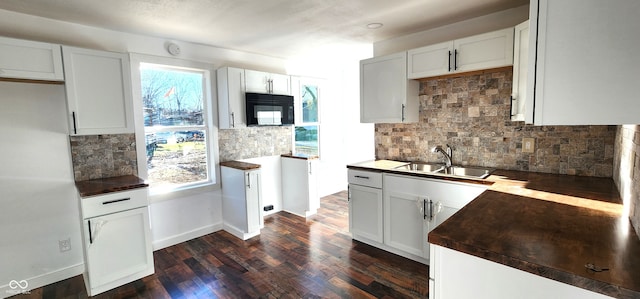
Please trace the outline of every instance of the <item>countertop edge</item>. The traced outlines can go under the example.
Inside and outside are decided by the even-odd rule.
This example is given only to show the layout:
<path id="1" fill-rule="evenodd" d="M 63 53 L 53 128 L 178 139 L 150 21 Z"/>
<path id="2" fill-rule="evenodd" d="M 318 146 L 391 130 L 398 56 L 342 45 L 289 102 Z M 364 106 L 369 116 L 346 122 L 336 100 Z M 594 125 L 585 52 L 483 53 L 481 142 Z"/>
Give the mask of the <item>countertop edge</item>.
<path id="1" fill-rule="evenodd" d="M 486 249 L 452 240 L 441 236 L 436 233 L 430 233 L 428 236 L 428 243 L 436 245 L 490 261 L 535 275 L 598 293 L 617 298 L 638 298 L 640 293 L 630 290 L 605 282 L 579 275 L 534 263 L 497 253 Z"/>
<path id="2" fill-rule="evenodd" d="M 480 179 L 468 178 L 457 176 L 445 174 L 440 174 L 423 172 L 419 172 L 407 170 L 400 170 L 367 166 L 357 165 L 347 165 L 347 169 L 361 170 L 366 171 L 371 171 L 401 175 L 403 175 L 421 178 L 437 179 L 441 180 L 457 182 L 476 184 L 487 185 L 492 185 L 496 182 L 486 179 Z"/>
<path id="3" fill-rule="evenodd" d="M 142 179 L 134 175 L 127 175 L 123 176 L 105 178 L 80 181 L 75 181 L 76 190 L 81 197 L 87 197 L 103 195 L 115 192 L 119 192 L 142 188 L 148 188 L 149 184 L 145 183 Z"/>
<path id="4" fill-rule="evenodd" d="M 241 170 L 249 170 L 260 169 L 262 165 L 258 164 L 251 163 L 239 161 L 226 161 L 224 162 L 220 162 L 220 166 Z"/>

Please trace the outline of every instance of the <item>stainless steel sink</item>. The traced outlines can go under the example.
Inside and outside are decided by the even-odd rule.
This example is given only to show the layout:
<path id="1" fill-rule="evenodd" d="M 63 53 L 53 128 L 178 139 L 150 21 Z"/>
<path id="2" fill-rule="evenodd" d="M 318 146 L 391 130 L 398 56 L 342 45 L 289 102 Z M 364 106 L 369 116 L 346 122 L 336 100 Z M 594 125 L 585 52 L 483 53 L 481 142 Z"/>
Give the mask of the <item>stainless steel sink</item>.
<path id="1" fill-rule="evenodd" d="M 451 175 L 464 177 L 485 178 L 489 176 L 493 170 L 488 168 L 471 167 L 457 166 L 452 166 L 450 167 L 444 167 L 436 171 L 436 173 L 439 173 Z"/>
<path id="2" fill-rule="evenodd" d="M 401 170 L 405 170 L 423 172 L 427 172 L 432 173 L 440 170 L 444 168 L 445 167 L 441 164 L 433 163 L 414 162 L 408 164 L 397 167 L 395 169 Z"/>

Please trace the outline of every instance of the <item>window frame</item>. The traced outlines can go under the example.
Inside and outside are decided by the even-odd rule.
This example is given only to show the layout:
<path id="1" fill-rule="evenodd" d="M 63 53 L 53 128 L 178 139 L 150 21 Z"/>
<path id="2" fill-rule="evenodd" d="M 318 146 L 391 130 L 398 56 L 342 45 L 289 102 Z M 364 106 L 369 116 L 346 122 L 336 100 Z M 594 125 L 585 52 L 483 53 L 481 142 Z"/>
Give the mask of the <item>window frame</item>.
<path id="1" fill-rule="evenodd" d="M 144 180 L 148 179 L 147 159 L 145 146 L 146 142 L 143 107 L 141 92 L 141 78 L 140 67 L 144 64 L 156 65 L 161 68 L 202 72 L 204 77 L 203 103 L 204 123 L 208 136 L 204 136 L 207 148 L 207 180 L 203 182 L 190 183 L 173 188 L 163 188 L 159 189 L 149 188 L 150 199 L 169 199 L 175 196 L 179 196 L 201 190 L 215 190 L 220 189 L 220 176 L 218 142 L 218 128 L 214 119 L 217 115 L 217 100 L 214 96 L 216 92 L 215 87 L 215 73 L 213 65 L 205 63 L 173 58 L 160 57 L 140 54 L 131 54 L 130 64 L 131 70 L 133 108 L 135 129 L 138 176 Z M 161 132 L 165 128 L 171 130 L 170 126 L 152 130 Z M 193 126 L 194 129 L 199 130 L 203 127 Z"/>
<path id="2" fill-rule="evenodd" d="M 294 87 L 293 93 L 295 101 L 294 100 L 295 121 L 292 127 L 292 150 L 295 155 L 296 151 L 296 146 L 295 131 L 297 127 L 313 126 L 317 127 L 318 158 L 321 158 L 321 140 L 320 136 L 321 126 L 322 88 L 322 79 L 300 77 L 291 77 L 295 83 L 291 85 Z M 317 122 L 304 122 L 303 114 L 302 93 L 302 85 L 312 85 L 317 87 L 317 95 L 318 101 L 317 114 Z"/>

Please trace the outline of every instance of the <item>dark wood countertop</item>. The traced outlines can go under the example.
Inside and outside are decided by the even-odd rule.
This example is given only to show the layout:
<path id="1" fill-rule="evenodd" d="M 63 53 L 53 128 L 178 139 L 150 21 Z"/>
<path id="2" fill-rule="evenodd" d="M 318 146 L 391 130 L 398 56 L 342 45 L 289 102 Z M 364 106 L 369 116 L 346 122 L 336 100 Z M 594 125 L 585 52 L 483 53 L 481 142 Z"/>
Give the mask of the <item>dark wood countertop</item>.
<path id="1" fill-rule="evenodd" d="M 486 180 L 495 182 L 490 188 L 431 232 L 428 237 L 430 243 L 449 248 L 544 277 L 617 298 L 640 298 L 640 241 L 624 211 L 618 191 L 612 179 L 497 170 Z M 593 272 L 584 267 L 588 262 L 610 270 L 602 272 Z"/>
<path id="2" fill-rule="evenodd" d="M 298 154 L 282 154 L 281 157 L 288 158 L 300 159 L 305 160 L 313 160 L 318 159 L 320 158 L 316 155 Z"/>
<path id="3" fill-rule="evenodd" d="M 149 186 L 139 177 L 132 175 L 125 175 L 127 176 L 122 176 L 98 179 L 79 181 L 75 182 L 75 184 L 80 196 L 85 197 L 133 189 L 140 188 L 144 188 Z"/>
<path id="4" fill-rule="evenodd" d="M 226 161 L 220 163 L 220 166 L 223 166 L 236 169 L 243 170 L 243 171 L 257 169 L 261 168 L 261 166 L 262 165 L 245 162 L 237 161 Z"/>

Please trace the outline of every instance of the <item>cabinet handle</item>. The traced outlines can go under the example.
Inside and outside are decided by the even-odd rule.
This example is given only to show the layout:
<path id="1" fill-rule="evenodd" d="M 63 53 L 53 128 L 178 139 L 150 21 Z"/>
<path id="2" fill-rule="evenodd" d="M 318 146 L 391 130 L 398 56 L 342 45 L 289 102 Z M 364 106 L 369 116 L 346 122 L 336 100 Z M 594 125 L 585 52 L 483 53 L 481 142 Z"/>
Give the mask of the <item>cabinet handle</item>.
<path id="1" fill-rule="evenodd" d="M 348 186 L 348 195 L 347 200 L 350 201 L 351 197 L 350 187 L 350 183 Z"/>
<path id="2" fill-rule="evenodd" d="M 365 176 L 355 175 L 355 178 L 367 179 L 367 180 L 371 178 L 367 176 Z"/>
<path id="3" fill-rule="evenodd" d="M 402 104 L 402 110 L 401 121 L 404 122 L 405 118 L 405 106 L 406 105 Z"/>
<path id="4" fill-rule="evenodd" d="M 92 234 L 91 225 L 91 220 L 88 220 L 89 236 L 89 240 L 91 245 L 93 242 Z"/>
<path id="5" fill-rule="evenodd" d="M 74 134 L 77 134 L 76 120 L 76 116 L 74 110 L 72 113 L 73 126 Z"/>
<path id="6" fill-rule="evenodd" d="M 457 57 L 458 53 L 456 48 L 454 51 L 454 70 L 457 70 Z"/>
<path id="7" fill-rule="evenodd" d="M 451 51 L 448 51 L 448 70 L 450 73 L 451 69 L 451 55 L 452 55 Z"/>
<path id="8" fill-rule="evenodd" d="M 103 202 L 102 204 L 105 205 L 121 202 L 130 200 L 132 198 L 125 198 L 121 199 L 113 200 Z"/>
<path id="9" fill-rule="evenodd" d="M 434 213 L 433 212 L 433 201 L 431 200 L 429 200 L 429 219 L 430 221 L 433 220 Z"/>
<path id="10" fill-rule="evenodd" d="M 234 128 L 235 128 L 235 113 L 233 112 L 231 112 L 231 118 L 232 122 L 231 127 Z"/>
<path id="11" fill-rule="evenodd" d="M 251 188 L 251 184 L 250 173 L 247 173 L 247 179 L 248 183 L 247 187 L 250 189 Z"/>
<path id="12" fill-rule="evenodd" d="M 513 102 L 515 101 L 515 97 L 513 96 L 511 96 L 510 99 L 510 116 L 513 117 L 515 115 L 513 111 Z"/>
<path id="13" fill-rule="evenodd" d="M 427 200 L 425 199 L 423 199 L 423 219 L 425 219 L 426 221 L 427 215 Z"/>
<path id="14" fill-rule="evenodd" d="M 312 174 L 312 163 L 310 162 L 308 162 L 309 168 L 309 174 Z"/>

